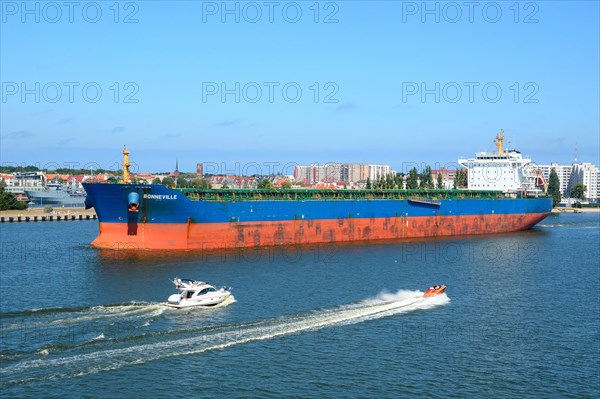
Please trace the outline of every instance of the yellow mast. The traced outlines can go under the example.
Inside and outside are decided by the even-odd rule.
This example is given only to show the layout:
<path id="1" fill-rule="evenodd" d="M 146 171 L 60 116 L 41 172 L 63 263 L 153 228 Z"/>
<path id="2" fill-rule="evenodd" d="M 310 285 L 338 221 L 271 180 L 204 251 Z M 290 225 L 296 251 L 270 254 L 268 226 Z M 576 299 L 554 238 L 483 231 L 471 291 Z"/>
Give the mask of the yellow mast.
<path id="1" fill-rule="evenodd" d="M 496 137 L 495 140 L 496 145 L 498 150 L 498 154 L 501 155 L 503 154 L 503 139 L 505 138 L 503 129 L 501 129 L 499 133 Z"/>
<path id="2" fill-rule="evenodd" d="M 130 181 L 130 172 L 129 168 L 131 165 L 129 161 L 129 152 L 126 148 L 126 146 L 124 146 L 124 148 L 122 152 L 123 154 L 123 178 L 122 183 L 129 183 Z"/>

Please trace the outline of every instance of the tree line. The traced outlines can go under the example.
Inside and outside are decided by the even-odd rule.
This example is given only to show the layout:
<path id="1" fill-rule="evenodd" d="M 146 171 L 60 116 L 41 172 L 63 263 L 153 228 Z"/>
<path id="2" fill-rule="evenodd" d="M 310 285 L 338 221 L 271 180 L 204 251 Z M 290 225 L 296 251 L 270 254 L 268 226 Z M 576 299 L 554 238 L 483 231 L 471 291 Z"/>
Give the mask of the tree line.
<path id="1" fill-rule="evenodd" d="M 378 176 L 375 181 L 371 181 L 370 177 L 367 178 L 366 185 L 366 189 L 404 189 L 404 178 L 406 177 L 406 189 L 412 190 L 421 189 L 425 190 L 444 189 L 443 184 L 443 177 L 441 173 L 438 173 L 435 182 L 433 176 L 431 166 L 426 166 L 422 172 L 418 172 L 416 167 L 412 168 L 407 175 L 403 173 L 399 172 L 395 174 L 389 174 L 385 176 Z M 454 189 L 467 187 L 468 174 L 466 169 L 464 170 L 458 170 L 453 183 Z"/>

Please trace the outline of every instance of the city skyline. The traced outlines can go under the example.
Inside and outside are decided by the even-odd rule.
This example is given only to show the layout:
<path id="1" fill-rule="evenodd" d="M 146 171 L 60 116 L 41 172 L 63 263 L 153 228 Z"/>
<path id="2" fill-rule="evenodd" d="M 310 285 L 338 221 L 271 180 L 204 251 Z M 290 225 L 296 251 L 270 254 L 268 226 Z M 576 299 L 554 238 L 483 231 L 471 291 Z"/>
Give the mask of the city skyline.
<path id="1" fill-rule="evenodd" d="M 393 171 L 406 173 L 415 166 L 420 171 L 429 165 L 433 170 L 443 169 L 462 168 L 457 161 L 440 162 L 436 161 L 428 162 L 420 160 L 384 163 L 378 163 L 365 161 L 347 162 L 338 160 L 321 162 L 315 161 L 309 162 L 279 161 L 249 161 L 245 162 L 233 160 L 227 161 L 222 160 L 204 161 L 191 159 L 178 168 L 183 173 L 197 173 L 200 163 L 205 174 L 234 175 L 259 175 L 282 174 L 293 175 L 294 167 L 303 166 L 324 166 L 331 164 L 389 165 Z M 113 156 L 103 163 L 90 160 L 84 162 L 74 161 L 50 161 L 45 163 L 38 161 L 26 162 L 2 161 L 0 166 L 7 167 L 19 167 L 34 166 L 41 170 L 55 170 L 59 168 L 76 169 L 92 169 L 119 170 L 123 168 L 118 156 Z M 147 172 L 160 173 L 170 173 L 176 169 L 176 164 L 182 165 L 181 156 L 175 157 L 171 160 L 164 160 L 160 163 L 165 168 L 147 166 L 135 161 L 135 154 L 133 154 L 132 169 L 137 173 Z M 586 163 L 597 164 L 581 158 L 576 148 L 572 160 L 563 163 L 555 161 L 545 162 L 538 162 L 534 157 L 533 162 L 539 165 L 557 164 L 561 166 Z M 490 148 L 488 152 L 495 151 Z"/>

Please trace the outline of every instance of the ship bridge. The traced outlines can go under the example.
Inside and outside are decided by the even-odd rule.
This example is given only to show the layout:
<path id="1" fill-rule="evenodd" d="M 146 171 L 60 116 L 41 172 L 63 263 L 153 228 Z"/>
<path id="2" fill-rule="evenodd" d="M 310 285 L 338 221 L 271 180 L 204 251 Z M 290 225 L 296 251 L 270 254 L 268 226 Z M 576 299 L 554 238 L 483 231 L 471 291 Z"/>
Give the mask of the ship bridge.
<path id="1" fill-rule="evenodd" d="M 497 152 L 477 152 L 474 158 L 459 157 L 458 163 L 468 169 L 468 190 L 482 190 L 501 191 L 507 193 L 519 193 L 536 196 L 542 194 L 545 190 L 545 180 L 538 166 L 527 156 L 523 156 L 521 152 L 514 149 L 504 151 L 502 147 L 503 131 L 496 138 Z"/>

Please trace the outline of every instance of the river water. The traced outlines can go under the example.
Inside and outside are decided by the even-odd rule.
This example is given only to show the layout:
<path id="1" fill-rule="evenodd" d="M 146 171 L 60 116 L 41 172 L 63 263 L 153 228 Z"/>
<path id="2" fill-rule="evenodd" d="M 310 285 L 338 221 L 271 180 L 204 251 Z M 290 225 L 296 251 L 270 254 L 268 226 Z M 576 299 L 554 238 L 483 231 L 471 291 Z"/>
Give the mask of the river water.
<path id="1" fill-rule="evenodd" d="M 131 253 L 97 250 L 87 245 L 96 237 L 98 225 L 96 221 L 8 224 L 0 224 L 1 254 L 0 283 L 0 393 L 6 397 L 306 397 L 496 397 L 600 397 L 600 213 L 551 215 L 532 230 L 509 234 L 429 240 L 397 241 L 212 252 L 149 252 Z M 161 305 L 175 291 L 170 279 L 176 276 L 232 286 L 236 301 L 216 308 L 176 310 Z M 447 295 L 427 299 L 420 297 L 427 285 L 447 284 Z"/>

